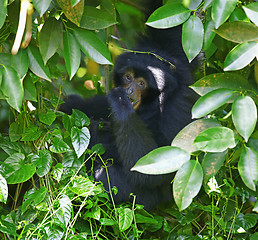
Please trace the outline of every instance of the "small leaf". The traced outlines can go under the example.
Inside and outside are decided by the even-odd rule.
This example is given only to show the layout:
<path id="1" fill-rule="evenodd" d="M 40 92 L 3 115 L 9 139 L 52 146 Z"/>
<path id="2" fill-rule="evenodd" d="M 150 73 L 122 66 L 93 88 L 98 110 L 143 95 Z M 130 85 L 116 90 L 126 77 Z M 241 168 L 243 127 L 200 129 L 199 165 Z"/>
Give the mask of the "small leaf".
<path id="1" fill-rule="evenodd" d="M 8 194 L 8 187 L 6 179 L 0 174 L 0 202 L 6 203 L 7 202 Z"/>
<path id="2" fill-rule="evenodd" d="M 80 25 L 81 18 L 84 11 L 84 0 L 80 0 L 76 5 L 73 5 L 72 1 L 62 0 L 57 0 L 57 1 L 59 5 L 62 9 L 66 17 L 72 22 L 78 26 Z"/>
<path id="3" fill-rule="evenodd" d="M 222 166 L 225 160 L 227 151 L 223 151 L 225 152 L 206 153 L 202 162 L 202 166 L 204 175 L 204 183 L 206 184 L 210 179 L 211 178 L 215 176 Z"/>
<path id="4" fill-rule="evenodd" d="M 24 78 L 23 82 L 24 90 L 24 99 L 31 101 L 37 102 L 37 92 L 35 84 L 33 81 L 32 77 L 29 75 L 28 75 Z"/>
<path id="5" fill-rule="evenodd" d="M 123 232 L 128 229 L 128 228 L 132 226 L 131 225 L 133 221 L 133 214 L 132 210 L 128 208 L 121 207 L 117 209 L 119 220 L 119 229 L 122 233 Z"/>
<path id="6" fill-rule="evenodd" d="M 184 51 L 190 63 L 197 55 L 198 55 L 202 48 L 203 41 L 204 31 L 203 25 L 199 17 L 193 15 L 183 24 L 182 33 L 182 43 Z"/>
<path id="7" fill-rule="evenodd" d="M 25 132 L 22 134 L 22 138 L 21 141 L 33 141 L 37 140 L 40 136 L 41 135 L 41 131 L 38 131 L 38 127 L 32 125 L 32 126 L 25 128 Z"/>
<path id="8" fill-rule="evenodd" d="M 72 210 L 73 210 L 72 206 L 72 202 L 71 201 L 67 195 L 62 195 L 62 196 L 59 200 L 59 207 L 57 212 L 56 213 L 57 216 L 62 223 L 67 227 L 70 221 L 72 214 Z"/>
<path id="9" fill-rule="evenodd" d="M 84 127 L 81 129 L 74 127 L 71 130 L 71 134 L 72 144 L 76 153 L 78 158 L 85 152 L 89 144 L 90 138 L 90 133 L 87 127 Z"/>
<path id="10" fill-rule="evenodd" d="M 176 174 L 173 185 L 173 194 L 177 207 L 178 205 L 179 211 L 181 211 L 187 208 L 191 203 L 193 199 L 198 193 L 201 187 L 203 178 L 203 174 L 201 166 L 199 162 L 197 161 L 191 160 L 187 162 L 178 170 Z"/>
<path id="11" fill-rule="evenodd" d="M 70 77 L 71 80 L 77 71 L 80 65 L 81 58 L 81 54 L 79 45 L 76 40 L 74 36 L 68 31 L 66 31 L 64 35 L 63 44 L 63 48 L 65 64 L 67 71 Z"/>
<path id="12" fill-rule="evenodd" d="M 196 138 L 194 142 L 195 146 L 200 150 L 210 152 L 222 152 L 226 150 L 228 148 L 234 148 L 236 145 L 237 141 L 236 141 L 234 132 L 230 129 L 225 127 L 213 127 L 215 128 L 210 128 L 200 133 Z"/>
<path id="13" fill-rule="evenodd" d="M 177 147 L 164 146 L 166 147 L 162 147 L 155 149 L 143 157 L 139 160 L 138 161 L 131 170 L 132 171 L 137 171 L 146 174 L 154 174 L 152 175 L 161 174 L 165 174 L 170 173 L 176 171 L 186 162 L 190 160 L 190 154 L 189 154 L 185 151 Z"/>
<path id="14" fill-rule="evenodd" d="M 183 6 L 182 4 L 174 3 L 176 4 L 170 3 L 159 8 L 151 14 L 146 23 L 149 26 L 156 28 L 168 28 L 176 26 L 181 24 L 186 21 L 189 17 L 191 11 Z"/>
<path id="15" fill-rule="evenodd" d="M 243 68 L 249 64 L 256 56 L 258 51 L 258 43 L 256 42 L 245 42 L 247 43 L 243 43 L 236 46 L 230 51 L 225 60 L 224 65 L 224 71 L 238 70 Z"/>
<path id="16" fill-rule="evenodd" d="M 86 55 L 96 62 L 100 64 L 112 64 L 111 56 L 109 51 L 107 47 L 93 32 L 83 29 L 75 29 L 74 31 L 74 35 L 79 43 L 81 48 L 85 55 Z"/>
<path id="17" fill-rule="evenodd" d="M 90 120 L 87 116 L 86 114 L 81 111 L 77 109 L 72 109 L 72 114 L 71 116 L 74 121 L 75 126 L 80 127 L 89 126 L 90 124 Z"/>
<path id="18" fill-rule="evenodd" d="M 246 79 L 240 75 L 235 73 L 231 73 L 225 72 L 227 73 L 216 73 L 208 75 L 195 82 L 194 84 L 190 86 L 195 92 L 202 96 L 216 89 L 223 88 L 234 90 L 242 90 L 246 89 L 251 90 L 252 88 Z"/>
<path id="19" fill-rule="evenodd" d="M 24 93 L 23 87 L 20 79 L 17 73 L 12 67 L 8 66 L 4 66 L 2 69 L 3 78 L 2 81 L 1 89 L 5 96 L 7 96 L 7 101 L 9 105 L 19 112 L 20 112 L 22 104 Z"/>
<path id="20" fill-rule="evenodd" d="M 178 147 L 190 153 L 194 152 L 198 150 L 194 144 L 193 144 L 196 137 L 203 131 L 209 128 L 220 126 L 221 126 L 216 120 L 210 119 L 200 119 L 192 122 L 182 129 L 176 136 L 173 140 L 173 141 L 171 145 L 177 147 Z"/>
<path id="21" fill-rule="evenodd" d="M 251 21 L 257 26 L 258 26 L 258 2 L 254 2 L 245 6 L 243 6 L 243 8 L 246 14 Z"/>
<path id="22" fill-rule="evenodd" d="M 7 0 L 0 0 L 0 29 L 1 29 L 5 21 L 5 20 L 7 13 Z"/>
<path id="23" fill-rule="evenodd" d="M 27 51 L 29 59 L 29 67 L 33 73 L 39 77 L 49 81 L 51 82 L 51 79 L 49 70 L 47 66 L 45 66 L 39 51 L 35 46 L 30 45 L 27 49 Z"/>
<path id="24" fill-rule="evenodd" d="M 49 111 L 45 113 L 39 113 L 38 115 L 40 122 L 44 123 L 45 124 L 50 126 L 55 120 L 56 118 L 56 114 L 54 112 L 50 111 Z"/>
<path id="25" fill-rule="evenodd" d="M 221 88 L 212 91 L 203 96 L 197 100 L 192 109 L 192 118 L 199 118 L 204 116 L 220 107 L 225 104 L 234 97 L 234 93 L 233 91 L 228 89 Z"/>
<path id="26" fill-rule="evenodd" d="M 34 6 L 40 15 L 41 18 L 43 15 L 47 10 L 50 5 L 51 1 L 52 0 L 43 0 L 45 1 L 39 0 L 32 0 Z"/>
<path id="27" fill-rule="evenodd" d="M 246 186 L 251 189 L 251 190 L 256 191 L 256 184 L 258 180 L 258 152 L 248 147 L 244 147 L 244 148 L 240 157 L 240 159 L 238 165 L 238 170 L 243 181 Z"/>
<path id="28" fill-rule="evenodd" d="M 240 96 L 233 102 L 232 109 L 232 118 L 235 126 L 240 135 L 244 137 L 246 143 L 253 132 L 256 126 L 257 120 L 257 109 L 255 104 L 252 98 L 248 96 Z"/>
<path id="29" fill-rule="evenodd" d="M 214 0 L 213 6 L 212 9 L 212 18 L 215 23 L 215 25 L 216 29 L 226 21 L 235 8 L 238 1 L 239 0 Z"/>
<path id="30" fill-rule="evenodd" d="M 254 25 L 247 22 L 240 21 L 236 21 L 234 22 L 228 22 L 219 27 L 216 31 L 216 33 L 227 40 L 238 43 L 242 43 L 250 41 L 258 41 L 258 27 L 257 27 Z"/>
<path id="31" fill-rule="evenodd" d="M 39 49 L 43 59 L 44 63 L 45 64 L 55 53 L 60 45 L 62 41 L 63 33 L 63 27 L 62 22 L 57 20 L 53 17 L 47 19 L 42 28 L 41 32 L 39 34 Z"/>

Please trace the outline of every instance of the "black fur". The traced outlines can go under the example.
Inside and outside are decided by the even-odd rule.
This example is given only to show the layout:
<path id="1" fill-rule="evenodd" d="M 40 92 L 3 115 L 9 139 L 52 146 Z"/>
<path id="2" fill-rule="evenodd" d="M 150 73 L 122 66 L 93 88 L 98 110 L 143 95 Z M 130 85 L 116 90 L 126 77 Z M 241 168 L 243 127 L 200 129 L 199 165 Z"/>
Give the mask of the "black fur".
<path id="1" fill-rule="evenodd" d="M 120 55 L 117 59 L 114 69 L 114 80 L 115 88 L 111 90 L 107 97 L 96 97 L 92 99 L 83 100 L 73 96 L 61 107 L 62 111 L 70 113 L 72 108 L 80 109 L 93 119 L 111 121 L 111 127 L 101 132 L 91 129 L 92 138 L 91 146 L 98 142 L 102 143 L 106 148 L 105 158 L 113 158 L 113 163 L 108 168 L 111 186 L 116 186 L 118 189 L 118 193 L 115 197 L 116 202 L 128 201 L 130 193 L 136 194 L 136 202 L 144 205 L 148 208 L 152 208 L 162 201 L 167 201 L 172 198 L 172 194 L 170 182 L 172 178 L 170 174 L 157 176 L 151 175 L 147 175 L 136 172 L 131 172 L 130 170 L 140 158 L 155 148 L 166 145 L 170 145 L 172 140 L 179 131 L 191 121 L 191 109 L 193 102 L 193 93 L 188 86 L 192 83 L 191 68 L 186 58 L 181 45 L 181 26 L 166 30 L 149 29 L 147 36 L 141 38 L 135 50 L 142 52 L 140 53 L 134 53 L 130 52 Z M 140 107 L 135 112 L 122 85 L 121 76 L 129 69 L 133 69 L 136 75 L 143 77 L 147 80 L 148 86 L 147 90 L 143 97 Z M 106 189 L 108 189 L 108 184 L 105 170 L 96 164 L 95 169 L 95 180 L 102 181 Z M 156 81 L 160 81 L 159 87 Z M 156 71 L 157 74 L 152 74 Z"/>

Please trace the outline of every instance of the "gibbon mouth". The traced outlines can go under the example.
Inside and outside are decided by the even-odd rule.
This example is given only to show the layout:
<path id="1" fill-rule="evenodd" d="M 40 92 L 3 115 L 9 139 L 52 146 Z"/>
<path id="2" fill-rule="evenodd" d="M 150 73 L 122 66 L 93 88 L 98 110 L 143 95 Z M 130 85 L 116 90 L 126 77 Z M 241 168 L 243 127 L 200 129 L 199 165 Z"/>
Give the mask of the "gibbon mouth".
<path id="1" fill-rule="evenodd" d="M 139 99 L 134 99 L 129 97 L 129 99 L 134 109 L 136 110 L 139 106 L 141 102 L 141 100 Z"/>

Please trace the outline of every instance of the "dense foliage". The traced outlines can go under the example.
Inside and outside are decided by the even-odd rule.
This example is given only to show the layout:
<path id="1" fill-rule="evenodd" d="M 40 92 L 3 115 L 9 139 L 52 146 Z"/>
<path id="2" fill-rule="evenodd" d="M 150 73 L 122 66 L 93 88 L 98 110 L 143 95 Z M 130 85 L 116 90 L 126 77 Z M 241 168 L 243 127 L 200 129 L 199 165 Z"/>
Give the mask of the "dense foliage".
<path id="1" fill-rule="evenodd" d="M 258 201 L 258 132 L 257 128 L 258 40 L 258 1 L 218 0 L 168 0 L 149 17 L 146 24 L 156 28 L 167 28 L 183 24 L 182 43 L 189 62 L 202 57 L 202 68 L 196 72 L 197 81 L 190 87 L 201 96 L 192 109 L 193 121 L 180 132 L 169 146 L 157 149 L 140 159 L 132 170 L 150 174 L 177 172 L 172 182 L 174 198 L 169 205 L 149 214 L 141 205 L 125 203 L 117 206 L 104 190 L 101 184 L 96 184 L 87 173 L 85 162 L 92 158 L 101 157 L 105 150 L 99 144 L 88 150 L 90 135 L 88 128 L 90 121 L 86 115 L 76 109 L 71 116 L 57 111 L 64 95 L 74 93 L 89 96 L 106 93 L 112 85 L 109 75 L 117 55 L 133 45 L 136 33 L 144 30 L 143 13 L 144 6 L 138 5 L 139 1 L 116 0 L 55 0 L 31 0 L 0 0 L 0 173 L 0 235 L 2 239 L 210 239 L 257 239 Z M 114 195 L 117 189 L 109 189 Z"/>

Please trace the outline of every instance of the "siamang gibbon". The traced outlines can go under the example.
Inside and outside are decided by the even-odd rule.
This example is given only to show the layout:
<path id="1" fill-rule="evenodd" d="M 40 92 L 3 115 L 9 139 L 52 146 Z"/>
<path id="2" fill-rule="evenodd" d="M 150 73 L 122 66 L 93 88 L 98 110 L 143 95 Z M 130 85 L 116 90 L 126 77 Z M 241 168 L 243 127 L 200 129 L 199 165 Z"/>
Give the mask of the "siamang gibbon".
<path id="1" fill-rule="evenodd" d="M 171 174 L 161 175 L 148 175 L 130 170 L 140 158 L 155 148 L 171 144 L 172 140 L 179 131 L 191 121 L 191 110 L 194 98 L 193 93 L 189 86 L 192 82 L 192 71 L 181 45 L 181 26 L 163 30 L 148 28 L 145 36 L 141 36 L 133 52 L 126 52 L 117 57 L 113 72 L 114 88 L 105 96 L 96 96 L 87 100 L 72 94 L 61 107 L 62 111 L 70 114 L 73 108 L 81 110 L 91 118 L 91 146 L 101 142 L 106 149 L 103 159 L 114 159 L 108 168 L 108 173 L 111 187 L 116 186 L 118 191 L 114 197 L 117 202 L 128 201 L 130 193 L 136 194 L 136 203 L 142 204 L 149 210 L 161 202 L 172 200 Z M 105 169 L 102 166 L 101 162 L 96 162 L 94 166 L 94 176 L 96 181 L 101 181 L 108 191 L 108 183 Z M 97 128 L 99 121 L 106 123 L 102 129 Z"/>

